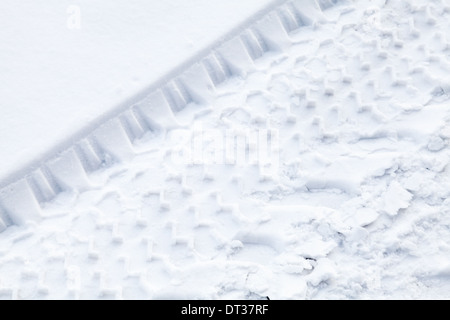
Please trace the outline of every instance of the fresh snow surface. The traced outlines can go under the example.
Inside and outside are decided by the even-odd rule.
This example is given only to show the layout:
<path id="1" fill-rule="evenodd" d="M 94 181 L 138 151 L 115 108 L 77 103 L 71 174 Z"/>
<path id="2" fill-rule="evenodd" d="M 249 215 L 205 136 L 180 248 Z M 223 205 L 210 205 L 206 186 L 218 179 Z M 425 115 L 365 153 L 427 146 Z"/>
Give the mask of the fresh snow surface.
<path id="1" fill-rule="evenodd" d="M 120 134 L 110 136 L 114 122 L 96 134 L 101 150 L 110 150 L 114 159 L 87 173 L 79 168 L 71 150 L 52 160 L 48 167 L 52 174 L 49 189 L 61 191 L 53 199 L 26 204 L 20 196 L 4 198 L 0 215 L 0 299 L 241 299 L 362 299 L 450 299 L 450 85 L 450 2 L 444 0 L 380 1 L 320 1 L 323 17 L 289 32 L 289 45 L 277 47 L 267 40 L 247 51 L 254 54 L 246 71 L 229 75 L 225 81 L 215 83 L 210 97 L 202 102 L 192 102 L 174 113 L 162 106 L 152 109 L 153 129 L 126 143 Z M 7 215 L 25 210 L 38 211 L 41 218 L 21 221 L 8 227 Z M 115 85 L 131 86 L 126 75 L 119 83 L 115 82 L 126 67 L 122 66 L 111 79 L 110 90 Z M 42 80 L 26 89 L 39 90 L 47 79 Z M 233 135 L 235 144 L 227 144 L 224 133 Z M 66 92 L 73 89 L 70 83 L 57 84 Z M 285 14 L 297 11 L 288 6 L 280 9 Z M 129 68 L 139 68 L 139 62 L 129 60 Z M 285 28 L 297 20 L 284 19 Z M 79 73 L 89 72 L 96 79 L 95 71 L 89 68 Z M 69 163 L 73 170 L 62 170 Z M 135 47 L 134 38 L 127 45 Z"/>

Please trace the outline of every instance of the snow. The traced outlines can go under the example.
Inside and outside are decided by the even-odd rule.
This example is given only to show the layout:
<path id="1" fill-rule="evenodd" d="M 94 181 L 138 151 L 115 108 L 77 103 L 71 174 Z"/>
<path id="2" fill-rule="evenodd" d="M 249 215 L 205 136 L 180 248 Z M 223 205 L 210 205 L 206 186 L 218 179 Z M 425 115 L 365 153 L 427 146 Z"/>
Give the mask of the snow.
<path id="1" fill-rule="evenodd" d="M 0 299 L 265 299 L 444 299 L 449 299 L 450 179 L 450 110 L 449 93 L 450 39 L 448 35 L 450 8 L 448 1 L 278 1 L 267 10 L 259 11 L 270 2 L 217 3 L 197 0 L 182 4 L 176 1 L 111 5 L 81 3 L 82 29 L 62 37 L 55 43 L 67 44 L 77 37 L 91 44 L 83 49 L 71 45 L 54 50 L 73 50 L 85 63 L 60 82 L 56 80 L 70 64 L 55 53 L 55 71 L 43 73 L 48 54 L 29 59 L 43 59 L 25 78 L 31 90 L 16 98 L 20 78 L 1 76 L 12 84 L 6 95 L 11 102 L 26 101 L 24 109 L 5 107 L 5 132 L 18 131 L 3 143 L 10 146 L 3 170 L 7 176 L 20 167 L 12 184 L 7 178 L 0 195 Z M 11 63 L 1 69 L 27 66 L 27 53 L 7 46 Z M 52 19 L 35 18 L 36 31 L 51 29 Z M 68 131 L 55 127 L 39 142 L 39 128 L 51 128 L 51 120 Z M 50 101 L 67 100 L 59 117 Z M 119 47 L 126 60 L 122 60 L 105 52 Z M 178 68 L 161 81 L 161 76 L 184 61 L 185 68 Z M 148 35 L 154 34 L 160 45 L 153 50 Z M 150 25 L 166 30 L 167 40 L 155 31 Z M 37 95 L 48 97 L 48 107 L 43 108 Z M 26 128 L 11 129 L 19 117 Z M 91 20 L 84 15 L 111 12 Z M 39 13 L 57 17 L 43 6 Z M 78 102 L 76 116 L 68 116 Z M 136 98 L 125 99 L 144 89 Z M 129 19 L 143 22 L 129 25 Z M 213 21 L 214 29 L 204 27 Z M 28 107 L 36 113 L 23 112 Z M 156 18 L 150 23 L 147 14 Z M 8 37 L 9 41 L 25 41 Z"/>
<path id="2" fill-rule="evenodd" d="M 0 3 L 0 37 L 2 44 L 0 55 L 0 87 L 2 118 L 0 129 L 0 145 L 2 164 L 0 171 L 1 186 L 11 182 L 32 165 L 69 146 L 87 131 L 96 126 L 122 105 L 127 104 L 156 83 L 174 72 L 184 63 L 226 36 L 229 32 L 252 17 L 255 13 L 269 5 L 281 1 L 267 0 L 224 1 L 212 0 L 151 0 L 89 1 L 52 0 L 41 2 L 30 0 L 21 1 L 5 0 Z M 80 27 L 76 28 L 76 20 L 80 20 Z"/>

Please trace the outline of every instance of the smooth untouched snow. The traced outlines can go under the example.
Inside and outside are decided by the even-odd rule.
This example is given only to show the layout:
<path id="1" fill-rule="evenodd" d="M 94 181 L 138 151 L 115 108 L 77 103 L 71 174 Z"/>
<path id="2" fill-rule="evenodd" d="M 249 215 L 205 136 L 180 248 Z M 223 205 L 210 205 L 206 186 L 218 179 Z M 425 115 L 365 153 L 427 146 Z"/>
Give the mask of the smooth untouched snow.
<path id="1" fill-rule="evenodd" d="M 177 67 L 215 42 L 269 4 L 280 2 L 276 0 L 189 0 L 119 0 L 115 1 L 99 0 L 94 1 L 88 0 L 72 1 L 68 0 L 24 1 L 5 0 L 0 2 L 0 39 L 2 46 L 0 53 L 0 77 L 1 115 L 2 123 L 0 127 L 0 187 L 20 177 L 22 170 L 56 151 L 61 151 L 59 145 L 70 145 L 74 141 L 66 141 L 72 137 L 81 138 L 75 134 L 99 123 L 97 119 L 114 110 L 122 104 L 130 103 L 129 99 L 170 73 Z"/>

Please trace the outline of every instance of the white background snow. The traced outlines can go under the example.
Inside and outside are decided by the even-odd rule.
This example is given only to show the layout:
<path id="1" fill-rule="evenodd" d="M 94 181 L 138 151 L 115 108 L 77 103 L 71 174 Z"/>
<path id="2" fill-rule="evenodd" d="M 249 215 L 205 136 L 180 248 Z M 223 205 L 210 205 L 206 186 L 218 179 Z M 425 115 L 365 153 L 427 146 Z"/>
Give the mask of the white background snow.
<path id="1" fill-rule="evenodd" d="M 0 87 L 1 101 L 0 152 L 0 250 L 0 299 L 248 299 L 383 299 L 450 298 L 450 149 L 450 2 L 445 0 L 421 1 L 318 1 L 308 0 L 276 1 L 246 0 L 242 1 L 182 0 L 158 1 L 2 1 L 0 5 Z M 247 161 L 202 162 L 204 154 L 174 162 L 179 152 L 195 150 L 195 140 L 205 149 L 224 145 L 212 139 L 197 140 L 200 128 L 214 132 L 230 132 L 242 138 Z M 269 150 L 278 156 L 275 171 L 251 161 L 251 152 L 261 147 L 261 142 L 248 137 L 253 133 L 270 133 Z M 67 22 L 80 8 L 80 29 Z"/>

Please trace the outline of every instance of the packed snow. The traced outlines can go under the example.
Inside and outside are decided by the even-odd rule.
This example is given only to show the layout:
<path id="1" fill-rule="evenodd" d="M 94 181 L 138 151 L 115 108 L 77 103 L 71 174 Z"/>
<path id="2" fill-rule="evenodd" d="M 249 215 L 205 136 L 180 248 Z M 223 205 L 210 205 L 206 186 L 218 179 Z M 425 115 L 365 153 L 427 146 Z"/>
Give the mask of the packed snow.
<path id="1" fill-rule="evenodd" d="M 275 2 L 263 15 L 254 1 L 229 2 L 228 14 L 240 6 L 249 25 L 233 29 L 234 34 L 199 54 L 179 74 L 142 94 L 117 114 L 76 140 L 66 143 L 67 148 L 23 172 L 23 176 L 0 192 L 0 293 L 3 299 L 266 299 L 450 299 L 450 100 L 450 1 L 441 0 L 390 1 L 386 0 L 360 1 L 295 0 Z M 62 126 L 78 131 L 73 125 L 96 105 L 115 106 L 123 99 L 102 89 L 93 95 L 86 91 L 77 103 L 88 102 L 73 120 L 64 113 Z M 127 39 L 127 67 L 115 69 L 108 86 L 122 85 L 132 92 L 131 76 L 138 74 L 140 60 L 133 54 L 139 39 Z M 173 64 L 187 31 L 164 46 L 174 57 L 160 60 L 166 67 Z M 188 8 L 199 17 L 210 14 L 204 1 L 197 0 Z M 195 46 L 203 47 L 213 40 L 201 42 L 200 23 L 195 22 L 192 30 Z M 51 110 L 34 101 L 31 108 L 41 117 Z M 89 66 L 76 72 L 92 74 L 91 66 L 103 56 L 85 59 Z M 30 129 L 21 143 L 30 143 L 34 134 Z M 45 78 L 30 89 L 47 88 Z M 72 84 L 60 83 L 61 90 L 72 91 Z M 172 28 L 170 21 L 162 20 L 160 27 Z M 44 144 L 60 143 L 49 135 Z M 104 34 L 116 35 L 118 25 Z M 162 8 L 149 6 L 156 16 Z M 215 37 L 231 29 L 228 24 Z M 117 13 L 123 7 L 110 5 Z M 155 79 L 145 77 L 146 85 Z M 247 18 L 252 11 L 258 18 Z M 20 55 L 14 63 L 21 65 Z"/>
<path id="2" fill-rule="evenodd" d="M 250 21 L 256 13 L 281 1 L 277 0 L 150 0 L 95 0 L 47 0 L 43 1 L 25 0 L 19 1 L 5 0 L 0 2 L 0 37 L 2 44 L 0 52 L 0 89 L 2 117 L 4 125 L 0 126 L 0 155 L 2 162 L 0 169 L 0 187 L 19 178 L 31 167 L 37 167 L 43 161 L 67 147 L 126 105 L 148 91 L 150 87 L 166 80 L 192 59 L 201 55 L 218 41 L 227 36 L 230 30 Z"/>

